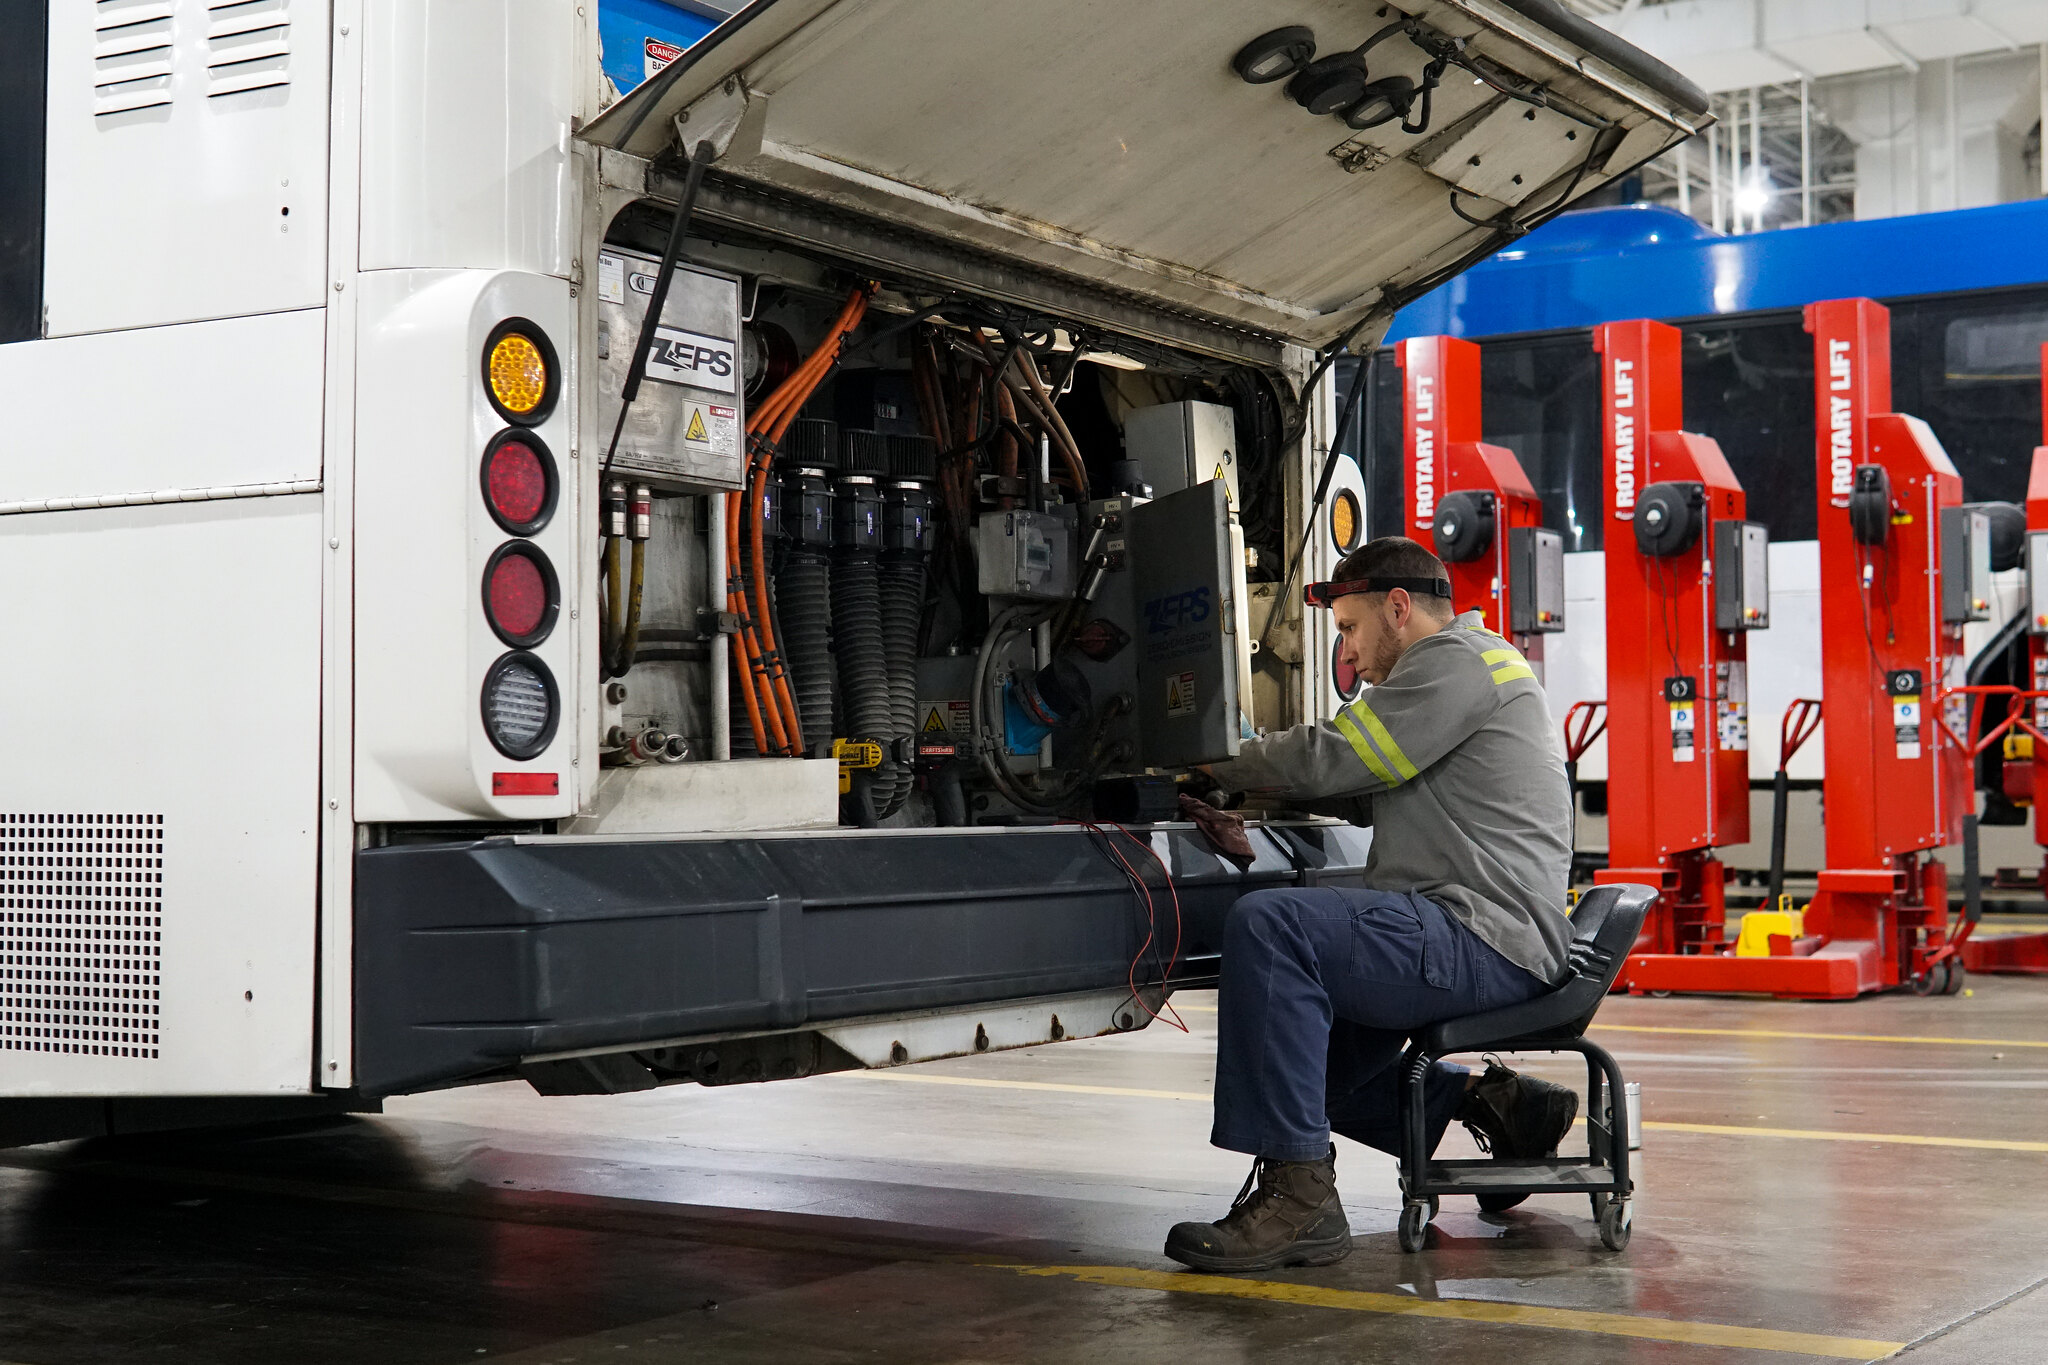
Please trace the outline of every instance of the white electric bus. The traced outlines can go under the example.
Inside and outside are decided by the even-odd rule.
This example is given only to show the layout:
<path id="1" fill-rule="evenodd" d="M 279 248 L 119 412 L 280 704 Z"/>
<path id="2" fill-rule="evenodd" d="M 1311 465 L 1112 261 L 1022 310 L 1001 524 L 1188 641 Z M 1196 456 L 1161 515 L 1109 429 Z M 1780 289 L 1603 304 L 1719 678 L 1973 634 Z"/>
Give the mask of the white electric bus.
<path id="1" fill-rule="evenodd" d="M 1704 124 L 1705 98 L 1679 76 L 1546 0 L 1012 0 L 756 0 L 623 99 L 602 78 L 592 0 L 4 0 L 0 8 L 0 1081 L 0 1142 L 372 1106 L 390 1094 L 510 1076 L 553 1094 L 779 1078 L 1139 1028 L 1171 986 L 1211 979 L 1221 913 L 1244 888 L 1358 875 L 1364 832 L 1286 812 L 1253 821 L 1253 864 L 1223 861 L 1174 817 L 1171 773 L 1332 705 L 1327 628 L 1302 619 L 1300 590 L 1360 536 L 1363 488 L 1349 462 L 1331 479 L 1329 361 L 1377 341 L 1395 308 Z"/>

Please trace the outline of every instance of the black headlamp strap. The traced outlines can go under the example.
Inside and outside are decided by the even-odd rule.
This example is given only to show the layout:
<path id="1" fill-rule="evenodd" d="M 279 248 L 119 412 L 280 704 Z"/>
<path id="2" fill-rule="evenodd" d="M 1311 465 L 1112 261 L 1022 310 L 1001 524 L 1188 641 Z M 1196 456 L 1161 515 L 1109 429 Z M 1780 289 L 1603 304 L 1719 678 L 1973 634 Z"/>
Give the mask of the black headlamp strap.
<path id="1" fill-rule="evenodd" d="M 1398 588 L 1407 591 L 1412 595 L 1439 597 L 1447 600 L 1452 597 L 1452 586 L 1447 579 L 1439 578 L 1378 576 L 1360 579 L 1314 583 L 1305 586 L 1305 597 L 1308 604 L 1314 606 L 1327 606 L 1336 598 L 1345 595 L 1391 591 Z"/>

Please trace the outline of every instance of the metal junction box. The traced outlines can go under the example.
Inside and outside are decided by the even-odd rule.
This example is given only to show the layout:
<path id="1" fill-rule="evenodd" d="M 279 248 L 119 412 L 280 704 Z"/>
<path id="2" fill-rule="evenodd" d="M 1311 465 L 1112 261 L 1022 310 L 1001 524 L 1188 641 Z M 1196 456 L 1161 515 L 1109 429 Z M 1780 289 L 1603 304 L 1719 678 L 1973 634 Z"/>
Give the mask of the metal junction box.
<path id="1" fill-rule="evenodd" d="M 1522 527 L 1509 530 L 1509 563 L 1510 631 L 1521 635 L 1560 632 L 1566 628 L 1563 546 L 1559 532 L 1539 527 Z"/>
<path id="2" fill-rule="evenodd" d="M 2048 635 L 2048 531 L 2032 531 L 2027 534 L 2025 560 L 2028 596 L 2029 632 L 2038 635 Z"/>
<path id="3" fill-rule="evenodd" d="M 1137 604 L 1137 714 L 1145 767 L 1174 768 L 1235 757 L 1241 742 L 1239 651 L 1246 646 L 1236 622 L 1242 560 L 1233 561 L 1232 521 L 1223 481 L 1213 480 L 1135 508 L 1131 515 L 1131 563 Z"/>
<path id="4" fill-rule="evenodd" d="M 737 490 L 743 486 L 745 436 L 739 281 L 731 276 L 678 265 L 651 346 L 645 377 L 622 433 L 612 468 L 617 475 L 646 480 L 668 491 Z M 597 376 L 600 438 L 608 442 L 618 416 L 621 393 L 660 267 L 656 258 L 607 246 L 598 256 Z"/>
<path id="5" fill-rule="evenodd" d="M 1942 620 L 1949 625 L 1988 620 L 1990 612 L 1990 542 L 1989 519 L 1984 512 L 1961 505 L 1940 508 L 1940 548 Z"/>
<path id="6" fill-rule="evenodd" d="M 1162 498 L 1210 479 L 1220 479 L 1227 485 L 1231 506 L 1241 506 L 1234 412 L 1229 406 L 1196 401 L 1185 401 L 1132 410 L 1126 417 L 1124 432 L 1126 457 L 1138 462 L 1143 479 L 1153 487 L 1154 496 Z"/>
<path id="7" fill-rule="evenodd" d="M 976 523 L 979 592 L 992 596 L 1042 600 L 1064 600 L 1074 596 L 1077 586 L 1076 544 L 1072 509 L 1059 513 L 1035 513 L 1024 509 L 984 513 Z"/>
<path id="8" fill-rule="evenodd" d="M 1716 630 L 1737 631 L 1769 628 L 1768 530 L 1763 524 L 1749 521 L 1716 520 L 1713 530 L 1713 566 Z"/>

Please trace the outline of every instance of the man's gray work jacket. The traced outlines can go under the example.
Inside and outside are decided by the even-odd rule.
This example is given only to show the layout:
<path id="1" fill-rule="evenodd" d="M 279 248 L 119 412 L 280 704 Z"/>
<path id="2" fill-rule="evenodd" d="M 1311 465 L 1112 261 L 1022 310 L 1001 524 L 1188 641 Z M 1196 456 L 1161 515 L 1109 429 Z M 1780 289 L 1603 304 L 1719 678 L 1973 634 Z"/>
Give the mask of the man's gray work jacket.
<path id="1" fill-rule="evenodd" d="M 1230 790 L 1269 790 L 1326 808 L 1331 798 L 1368 798 L 1373 835 L 1366 880 L 1373 889 L 1419 893 L 1438 903 L 1503 956 L 1549 983 L 1563 980 L 1570 929 L 1565 914 L 1572 814 L 1559 742 L 1541 685 L 1522 655 L 1503 638 L 1486 630 L 1478 612 L 1468 612 L 1406 649 L 1386 679 L 1325 721 L 1244 743 L 1239 758 L 1212 766 L 1216 781 Z"/>

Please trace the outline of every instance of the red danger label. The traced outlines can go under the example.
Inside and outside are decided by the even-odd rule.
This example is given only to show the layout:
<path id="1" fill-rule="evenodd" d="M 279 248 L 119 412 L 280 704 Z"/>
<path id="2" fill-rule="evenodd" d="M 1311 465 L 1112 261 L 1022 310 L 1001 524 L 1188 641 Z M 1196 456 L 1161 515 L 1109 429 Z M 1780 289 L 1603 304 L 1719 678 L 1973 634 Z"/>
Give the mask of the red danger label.
<path id="1" fill-rule="evenodd" d="M 683 48 L 671 43 L 649 36 L 644 42 L 645 64 L 645 76 L 650 77 L 658 73 L 682 55 Z"/>

